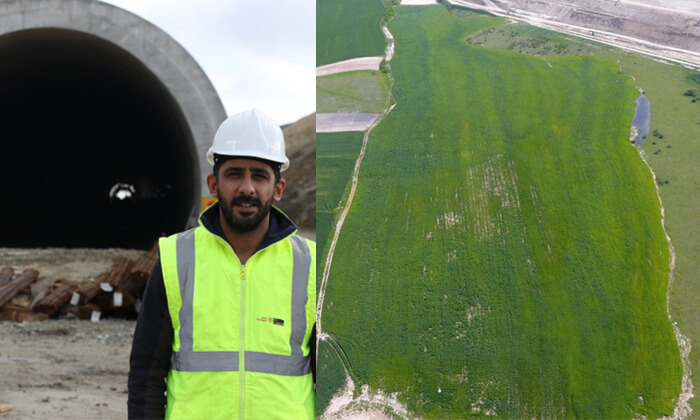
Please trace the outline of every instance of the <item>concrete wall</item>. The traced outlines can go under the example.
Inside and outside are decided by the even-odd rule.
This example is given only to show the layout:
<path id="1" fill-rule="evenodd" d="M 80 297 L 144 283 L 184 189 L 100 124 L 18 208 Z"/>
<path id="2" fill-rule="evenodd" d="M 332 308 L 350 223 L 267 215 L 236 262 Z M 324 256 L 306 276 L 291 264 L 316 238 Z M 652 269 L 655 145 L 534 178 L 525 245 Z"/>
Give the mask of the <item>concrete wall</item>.
<path id="1" fill-rule="evenodd" d="M 20 31 L 44 28 L 61 28 L 90 34 L 117 45 L 143 63 L 162 83 L 172 95 L 179 106 L 191 133 L 192 143 L 193 172 L 192 177 L 196 178 L 194 193 L 195 197 L 209 196 L 204 179 L 211 169 L 205 158 L 206 151 L 210 145 L 219 124 L 226 116 L 222 103 L 207 76 L 187 51 L 167 34 L 154 25 L 139 17 L 118 7 L 92 0 L 2 0 L 0 4 L 0 37 Z M 200 200 L 192 204 L 190 223 L 194 222 L 200 209 Z"/>

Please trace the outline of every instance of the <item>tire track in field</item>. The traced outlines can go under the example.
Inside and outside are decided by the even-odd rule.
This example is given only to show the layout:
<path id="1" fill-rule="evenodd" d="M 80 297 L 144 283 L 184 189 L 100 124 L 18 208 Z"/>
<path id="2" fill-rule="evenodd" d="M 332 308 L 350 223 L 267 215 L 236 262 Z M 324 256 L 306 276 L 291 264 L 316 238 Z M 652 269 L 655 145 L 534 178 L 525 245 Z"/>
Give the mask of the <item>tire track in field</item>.
<path id="1" fill-rule="evenodd" d="M 334 408 L 334 412 L 341 410 L 354 400 L 352 396 L 355 386 L 352 371 L 347 356 L 335 337 L 322 331 L 322 314 L 325 298 L 325 294 L 336 245 L 344 222 L 352 204 L 356 190 L 360 169 L 364 156 L 369 138 L 369 133 L 392 111 L 396 104 L 395 102 L 380 116 L 374 120 L 364 133 L 361 149 L 354 167 L 350 191 L 344 207 L 338 219 L 325 261 L 321 284 L 319 288 L 316 315 L 316 325 L 318 337 L 316 344 L 316 355 L 319 355 L 319 344 L 322 340 L 328 342 L 336 353 L 346 375 L 346 383 L 345 390 L 350 390 L 350 401 L 339 402 L 339 407 Z M 386 26 L 382 26 L 382 30 L 388 40 L 384 59 L 388 63 L 394 55 L 394 39 Z M 392 402 L 387 403 L 397 412 L 402 412 L 402 407 L 398 407 L 398 403 Z M 391 95 L 391 86 L 394 82 L 390 71 L 389 78 L 390 82 L 389 95 Z M 332 398 L 329 406 L 334 403 Z"/>
<path id="2" fill-rule="evenodd" d="M 370 132 L 394 108 L 394 104 L 379 118 L 373 122 L 368 129 L 364 133 L 362 146 L 358 158 L 355 163 L 350 191 L 345 204 L 336 224 L 333 237 L 330 243 L 329 250 L 325 261 L 321 284 L 319 289 L 316 315 L 318 339 L 316 344 L 318 353 L 318 343 L 322 340 L 327 340 L 330 336 L 323 332 L 322 323 L 322 313 L 328 279 L 336 246 L 343 224 L 352 204 L 356 190 L 359 173 L 366 149 Z"/>
<path id="3" fill-rule="evenodd" d="M 345 205 L 339 217 L 335 227 L 333 238 L 330 243 L 329 250 L 324 265 L 321 284 L 318 293 L 318 298 L 316 316 L 316 325 L 318 337 L 316 344 L 316 355 L 319 355 L 319 345 L 321 341 L 327 341 L 336 353 L 346 375 L 344 394 L 350 394 L 341 400 L 334 403 L 334 397 L 329 403 L 329 407 L 325 407 L 327 412 L 331 406 L 333 412 L 341 411 L 343 408 L 348 406 L 353 400 L 352 396 L 355 388 L 353 377 L 347 356 L 342 357 L 345 353 L 342 348 L 334 337 L 327 333 L 323 332 L 322 323 L 322 314 L 328 280 L 336 245 L 343 225 L 352 203 L 356 189 L 359 172 L 363 158 L 365 153 L 370 131 L 375 127 L 382 118 L 380 117 L 365 131 L 362 146 L 358 158 L 355 163 L 350 191 Z M 394 108 L 392 106 L 389 111 Z"/>
<path id="4" fill-rule="evenodd" d="M 389 114 L 396 104 L 394 103 L 370 124 L 364 133 L 362 145 L 359 156 L 355 163 L 353 174 L 351 188 L 346 203 L 336 224 L 333 237 L 331 241 L 328 254 L 326 256 L 322 278 L 321 285 L 318 291 L 318 295 L 316 317 L 317 331 L 318 337 L 316 345 L 316 354 L 318 354 L 318 343 L 322 340 L 327 340 L 330 336 L 322 331 L 322 313 L 328 279 L 337 242 L 342 226 L 352 204 L 358 180 L 360 167 L 362 162 L 368 141 L 369 133 L 375 127 Z M 388 42 L 385 51 L 385 56 L 382 58 L 388 63 L 393 58 L 394 50 L 394 40 L 393 36 L 385 25 L 382 25 L 382 30 Z M 393 85 L 393 79 L 390 71 L 388 75 L 390 84 L 388 95 L 391 95 L 391 85 Z M 333 63 L 322 67 L 334 67 Z M 354 62 L 354 60 L 347 60 L 342 63 Z M 343 366 L 347 372 L 346 366 Z"/>

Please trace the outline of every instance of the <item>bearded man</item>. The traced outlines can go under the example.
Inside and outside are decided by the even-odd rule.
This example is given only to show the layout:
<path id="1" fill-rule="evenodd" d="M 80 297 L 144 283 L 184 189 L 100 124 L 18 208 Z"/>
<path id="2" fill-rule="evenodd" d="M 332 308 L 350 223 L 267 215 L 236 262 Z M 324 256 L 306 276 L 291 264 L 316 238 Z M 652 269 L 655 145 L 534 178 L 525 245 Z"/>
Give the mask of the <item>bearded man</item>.
<path id="1" fill-rule="evenodd" d="M 286 184 L 280 173 L 289 167 L 281 128 L 259 111 L 251 110 L 228 118 L 219 128 L 206 157 L 214 171 L 207 178 L 208 189 L 219 201 L 200 214 L 199 227 L 159 240 L 159 258 L 148 281 L 135 332 L 130 360 L 128 409 L 129 418 L 214 419 L 248 418 L 255 419 L 315 419 L 315 243 L 297 236 L 295 224 L 272 203 L 281 200 Z"/>

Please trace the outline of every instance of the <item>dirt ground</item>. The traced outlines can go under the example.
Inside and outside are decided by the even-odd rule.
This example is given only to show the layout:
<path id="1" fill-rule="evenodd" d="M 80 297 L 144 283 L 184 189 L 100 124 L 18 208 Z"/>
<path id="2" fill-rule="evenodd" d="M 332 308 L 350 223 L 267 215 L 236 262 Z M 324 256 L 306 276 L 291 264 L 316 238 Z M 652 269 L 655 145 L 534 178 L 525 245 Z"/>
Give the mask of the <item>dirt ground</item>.
<path id="1" fill-rule="evenodd" d="M 360 70 L 379 70 L 383 57 L 359 57 L 361 58 L 356 58 L 322 66 L 316 68 L 316 76 L 318 77 L 338 73 Z"/>
<path id="2" fill-rule="evenodd" d="M 331 113 L 329 114 L 317 114 L 316 129 L 317 133 L 339 132 L 354 131 L 366 131 L 382 114 L 364 113 Z"/>
<path id="3" fill-rule="evenodd" d="M 30 323 L 0 322 L 0 411 L 10 408 L 0 414 L 0 419 L 126 419 L 128 361 L 135 322 L 131 321 L 106 319 L 98 322 L 75 320 L 54 320 Z"/>
<path id="4" fill-rule="evenodd" d="M 0 321 L 0 419 L 125 419 L 126 415 L 128 361 L 135 324 L 134 320 L 109 319 L 93 322 L 67 318 L 31 323 Z M 38 269 L 41 277 L 55 276 L 76 280 L 88 280 L 109 269 L 117 257 L 137 257 L 143 251 L 116 249 L 16 249 L 0 248 L 0 267 L 13 266 L 17 272 L 29 267 Z"/>

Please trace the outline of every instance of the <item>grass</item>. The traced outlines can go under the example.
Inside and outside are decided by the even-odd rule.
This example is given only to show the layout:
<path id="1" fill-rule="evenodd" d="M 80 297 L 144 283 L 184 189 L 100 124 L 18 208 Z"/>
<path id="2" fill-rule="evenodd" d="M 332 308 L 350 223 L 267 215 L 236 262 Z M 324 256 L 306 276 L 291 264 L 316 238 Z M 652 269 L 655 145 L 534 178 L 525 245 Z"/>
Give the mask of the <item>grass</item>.
<path id="1" fill-rule="evenodd" d="M 648 162 L 659 180 L 665 182 L 658 187 L 665 210 L 665 225 L 676 252 L 676 266 L 674 272 L 674 282 L 670 292 L 671 315 L 683 334 L 691 338 L 694 348 L 690 358 L 690 370 L 695 373 L 693 380 L 695 390 L 700 389 L 700 381 L 697 374 L 700 370 L 700 361 L 697 346 L 700 341 L 700 314 L 697 309 L 697 303 L 700 298 L 700 262 L 697 257 L 700 253 L 700 227 L 696 222 L 700 209 L 700 168 L 697 163 L 700 150 L 700 104 L 683 95 L 686 90 L 700 87 L 693 77 L 700 79 L 700 73 L 675 65 L 664 64 L 654 60 L 624 53 L 609 56 L 619 62 L 623 72 L 634 76 L 636 85 L 643 89 L 651 102 L 651 130 L 658 129 L 664 138 L 655 137 L 650 133 L 643 147 Z M 697 419 L 700 412 L 700 404 L 697 397 L 690 401 Z"/>
<path id="2" fill-rule="evenodd" d="M 469 35 L 500 24 L 501 20 L 481 17 L 458 19 L 441 6 L 400 8 L 390 25 L 397 47 L 392 66 L 397 107 L 371 134 L 354 203 L 338 245 L 324 308 L 324 329 L 336 334 L 359 382 L 399 394 L 411 411 L 427 418 L 461 418 L 466 416 L 631 418 L 670 415 L 680 388 L 681 366 L 676 342 L 666 315 L 665 299 L 669 260 L 668 248 L 660 222 L 660 210 L 651 175 L 628 140 L 636 91 L 630 78 L 616 64 L 590 57 L 541 58 L 469 45 L 462 41 Z"/>
<path id="3" fill-rule="evenodd" d="M 318 0 L 316 12 L 316 32 L 317 36 L 316 49 L 316 65 L 319 66 L 349 59 L 368 56 L 383 56 L 386 41 L 380 25 L 385 12 L 384 6 L 381 0 L 354 0 L 350 1 L 334 0 Z"/>
<path id="4" fill-rule="evenodd" d="M 338 356 L 328 341 L 321 341 L 319 344 L 319 352 L 317 360 L 317 367 L 319 372 L 323 372 L 323 376 L 317 381 L 316 394 L 316 412 L 320 415 L 327 406 L 334 394 L 345 385 L 345 381 L 346 377 L 345 372 L 342 367 L 338 362 Z"/>
<path id="5" fill-rule="evenodd" d="M 670 312 L 683 334 L 691 338 L 694 343 L 700 342 L 700 314 L 696 309 L 696 303 L 700 297 L 700 260 L 695 256 L 700 255 L 700 227 L 693 221 L 700 210 L 700 194 L 696 193 L 700 184 L 700 168 L 697 164 L 697 158 L 700 154 L 700 144 L 696 140 L 700 135 L 700 103 L 685 95 L 688 90 L 700 89 L 700 72 L 596 43 L 548 31 L 523 24 L 512 24 L 493 27 L 467 37 L 467 41 L 490 48 L 502 48 L 535 55 L 567 55 L 585 53 L 595 55 L 620 66 L 620 71 L 633 77 L 636 86 L 643 91 L 652 102 L 652 130 L 657 129 L 663 137 L 650 135 L 643 147 L 648 163 L 655 172 L 666 214 L 666 229 L 674 245 L 676 256 L 673 286 L 670 291 Z M 700 360 L 695 349 L 690 358 L 690 371 L 700 372 Z M 690 401 L 695 413 L 700 412 L 700 404 L 696 398 Z M 696 374 L 693 380 L 695 389 L 700 388 L 700 381 Z"/>
<path id="6" fill-rule="evenodd" d="M 348 132 L 346 133 L 317 133 L 316 169 L 318 178 L 317 191 L 317 248 L 320 255 L 325 256 L 327 252 L 327 246 L 334 229 L 336 218 L 353 172 L 354 164 L 358 157 L 363 139 L 363 132 Z M 319 269 L 317 273 L 319 278 L 323 272 L 322 266 L 326 258 L 318 258 Z"/>
<path id="7" fill-rule="evenodd" d="M 389 105 L 389 79 L 385 73 L 380 71 L 354 71 L 326 76 L 317 78 L 316 86 L 317 96 L 317 112 L 321 113 L 344 112 L 357 112 L 382 113 Z"/>
<path id="8" fill-rule="evenodd" d="M 516 23 L 491 27 L 468 36 L 465 41 L 473 44 L 490 48 L 506 49 L 531 55 L 550 56 L 564 56 L 579 55 L 592 52 L 595 48 L 589 41 L 563 35 L 540 28 L 535 27 L 522 23 Z"/>

